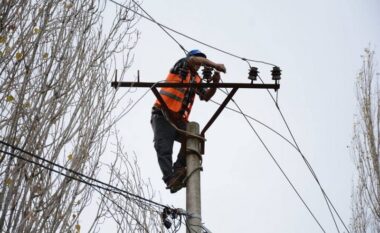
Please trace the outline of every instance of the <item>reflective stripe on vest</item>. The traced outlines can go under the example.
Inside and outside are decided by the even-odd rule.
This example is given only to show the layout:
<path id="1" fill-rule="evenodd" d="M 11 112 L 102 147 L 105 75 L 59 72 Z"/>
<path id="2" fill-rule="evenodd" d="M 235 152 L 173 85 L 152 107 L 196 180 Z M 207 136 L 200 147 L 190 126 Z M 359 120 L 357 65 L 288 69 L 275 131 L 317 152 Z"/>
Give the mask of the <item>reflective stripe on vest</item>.
<path id="1" fill-rule="evenodd" d="M 182 102 L 182 99 L 178 96 L 172 93 L 162 89 L 160 91 L 161 96 L 162 95 L 164 95 L 177 101 Z"/>

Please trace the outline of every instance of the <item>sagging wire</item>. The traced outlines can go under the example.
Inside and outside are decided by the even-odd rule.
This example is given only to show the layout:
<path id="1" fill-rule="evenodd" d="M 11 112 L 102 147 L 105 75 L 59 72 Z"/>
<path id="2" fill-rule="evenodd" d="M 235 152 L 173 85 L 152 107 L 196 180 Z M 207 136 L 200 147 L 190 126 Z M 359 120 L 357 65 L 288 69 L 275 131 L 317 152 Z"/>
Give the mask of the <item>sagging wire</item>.
<path id="1" fill-rule="evenodd" d="M 226 106 L 227 109 L 242 115 L 246 115 L 245 116 L 259 124 L 260 124 L 265 127 L 271 131 L 276 134 L 284 140 L 290 145 L 298 152 L 299 152 L 298 148 L 288 139 L 272 128 L 258 120 L 247 114 L 239 112 L 238 110 L 231 108 Z M 213 100 L 209 100 L 216 104 L 220 106 L 221 104 Z M 328 199 L 328 196 L 327 197 Z"/>
<path id="2" fill-rule="evenodd" d="M 95 187 L 106 191 L 121 195 L 127 199 L 137 201 L 135 202 L 141 203 L 145 202 L 160 208 L 170 208 L 167 206 L 159 203 L 145 198 L 121 189 L 112 185 L 106 183 L 73 170 L 48 160 L 44 158 L 33 154 L 15 146 L 1 140 L 0 139 L 0 144 L 3 144 L 7 148 L 11 148 L 15 151 L 17 151 L 30 156 L 37 160 L 34 161 L 23 156 L 0 149 L 0 152 L 10 156 L 15 157 L 24 161 L 38 166 L 63 176 L 70 179 L 83 183 L 91 187 Z M 49 164 L 49 166 L 44 164 L 44 163 Z M 37 161 L 42 161 L 38 163 Z M 62 172 L 65 171 L 66 173 Z"/>
<path id="3" fill-rule="evenodd" d="M 119 209 L 126 214 L 131 217 L 133 217 L 132 215 L 112 199 L 105 193 L 101 192 L 101 189 L 105 191 L 106 192 L 110 192 L 115 193 L 124 197 L 125 199 L 130 200 L 134 200 L 136 205 L 143 209 L 147 211 L 154 212 L 159 215 L 160 211 L 154 208 L 157 208 L 150 205 L 150 209 L 145 203 L 143 206 L 137 203 L 141 200 L 132 199 L 126 195 L 120 192 L 111 190 L 100 186 L 95 184 L 92 184 L 84 180 L 79 176 L 78 178 L 65 174 L 59 171 L 52 168 L 50 168 L 40 163 L 30 160 L 18 155 L 9 152 L 3 151 L 1 148 L 0 151 L 1 152 L 7 155 L 11 155 L 11 156 L 22 160 L 31 164 L 33 164 L 46 169 L 52 172 L 56 173 L 65 177 L 72 180 L 76 180 L 77 181 L 85 184 L 88 185 L 96 191 L 102 196 L 110 201 Z"/>
<path id="4" fill-rule="evenodd" d="M 152 17 L 150 15 L 148 17 L 129 7 L 119 3 L 113 0 L 109 0 L 112 2 L 117 5 L 133 12 L 141 17 L 158 25 L 160 28 L 169 30 L 170 31 L 182 36 L 188 39 L 220 52 L 225 54 L 236 58 L 246 62 L 251 62 L 258 63 L 275 67 L 276 65 L 275 64 L 259 60 L 252 59 L 243 57 L 227 51 L 223 50 L 211 45 L 194 38 L 187 35 L 169 27 L 162 24 L 149 17 Z M 145 10 L 138 4 L 136 2 L 132 0 L 140 9 L 147 14 Z M 174 40 L 175 40 L 178 45 L 180 45 L 180 43 L 176 40 L 166 31 L 165 32 Z M 185 51 L 186 51 L 183 47 L 179 46 Z"/>
<path id="5" fill-rule="evenodd" d="M 271 127 L 255 118 L 245 113 L 242 113 L 237 110 L 227 106 L 225 108 L 229 110 L 239 114 L 244 115 L 250 119 L 263 126 L 274 133 L 275 134 L 282 138 L 285 141 L 297 151 L 298 151 L 296 146 L 287 138 Z M 210 99 L 209 101 L 210 101 L 215 104 L 219 106 L 222 104 L 214 100 Z"/>
<path id="6" fill-rule="evenodd" d="M 339 228 L 337 224 L 333 212 L 332 214 L 331 206 L 348 232 L 348 229 L 337 211 L 334 205 L 332 204 L 330 199 L 325 192 L 316 176 L 316 175 L 310 164 L 306 158 L 301 151 L 288 124 L 281 111 L 278 104 L 278 91 L 276 91 L 276 99 L 269 90 L 266 90 L 271 97 L 276 107 L 280 113 L 283 120 L 291 136 L 294 143 L 292 143 L 287 139 L 275 131 L 260 122 L 255 119 L 251 118 L 252 119 L 263 125 L 269 129 L 274 132 L 285 140 L 296 149 L 296 151 L 300 153 L 304 161 L 320 188 L 325 200 L 331 216 L 334 222 L 336 228 L 338 232 L 340 232 Z M 256 67 L 252 67 L 250 63 L 247 62 L 250 68 L 249 73 L 249 78 L 251 82 L 256 81 L 258 76 L 260 80 L 264 85 L 264 82 L 258 74 L 259 73 Z M 281 79 L 280 74 L 281 76 L 281 70 L 277 67 L 273 67 L 272 74 L 272 78 L 276 83 Z M 242 112 L 239 113 L 246 117 L 248 116 Z M 228 90 L 226 88 L 225 94 L 228 94 Z M 232 100 L 236 105 L 236 103 L 232 98 Z"/>
<path id="7" fill-rule="evenodd" d="M 260 63 L 273 66 L 272 74 L 273 78 L 276 82 L 280 79 L 275 79 L 277 73 L 281 71 L 277 65 L 267 62 L 250 59 L 245 58 L 220 49 L 216 47 L 212 46 L 201 41 L 186 35 L 168 27 L 154 20 L 152 16 L 151 16 L 138 4 L 132 0 L 142 11 L 150 17 L 150 18 L 147 17 L 130 8 L 123 5 L 112 0 L 110 1 L 122 7 L 127 9 L 144 18 L 156 24 L 181 47 L 182 51 L 183 49 L 186 54 L 186 51 L 180 43 L 164 29 L 167 29 L 184 37 L 199 43 L 213 49 L 226 54 L 242 60 L 247 62 L 250 68 L 250 76 L 251 72 L 255 72 L 254 67 L 250 65 L 249 61 L 257 63 Z M 276 91 L 276 99 L 274 99 L 272 95 L 268 90 L 278 109 L 280 110 L 278 106 L 278 91 Z M 332 204 L 329 198 L 327 197 L 329 203 L 333 206 L 334 210 L 339 217 L 343 224 L 346 228 L 348 230 L 335 208 Z M 297 147 L 300 153 L 301 153 L 298 146 L 295 141 L 295 145 L 291 143 L 283 137 L 287 141 L 294 147 L 295 146 Z M 249 121 L 246 116 L 242 111 L 241 113 L 246 119 L 249 124 L 251 123 Z M 235 105 L 240 109 L 235 101 L 232 99 Z M 178 131 L 178 128 L 173 124 L 173 125 Z M 256 69 L 256 74 L 257 76 L 257 67 Z M 251 125 L 253 130 L 257 133 Z M 325 194 L 324 190 L 321 191 Z M 260 78 L 261 82 L 263 80 Z M 318 183 L 320 182 L 316 179 Z M 260 139 L 259 135 L 257 135 L 259 138 Z M 292 134 L 293 141 L 294 139 Z M 334 216 L 333 218 L 335 223 Z M 314 173 L 313 171 L 310 172 Z"/>
<path id="8" fill-rule="evenodd" d="M 349 231 L 336 209 L 327 195 L 323 189 L 313 169 L 308 161 L 301 151 L 289 126 L 279 106 L 278 101 L 278 95 L 280 91 L 276 90 L 276 97 L 274 97 L 272 93 L 267 89 L 267 91 L 274 103 L 282 118 L 283 122 L 284 122 L 289 133 L 294 143 L 290 143 L 289 140 L 285 138 L 278 134 L 281 137 L 285 140 L 296 149 L 297 152 L 299 152 L 308 168 L 314 178 L 319 186 L 326 202 L 328 208 L 331 216 L 334 222 L 336 228 L 338 232 L 340 232 L 339 228 L 337 224 L 333 212 L 332 214 L 331 206 L 334 210 L 334 211 L 347 231 Z M 258 77 L 262 83 L 264 84 L 263 80 L 260 76 L 257 68 L 251 66 L 251 64 L 247 61 L 248 66 L 250 67 L 248 80 L 249 78 L 252 84 Z M 275 82 L 277 84 L 281 78 L 281 70 L 279 67 L 275 66 L 271 72 L 272 78 Z M 227 94 L 228 92 L 227 88 L 226 90 Z M 271 130 L 274 132 L 276 131 Z M 240 113 L 243 114 L 245 113 Z"/>
<path id="9" fill-rule="evenodd" d="M 159 23 L 147 12 L 135 1 L 134 0 L 130 0 L 143 11 L 148 17 L 145 16 L 132 9 L 113 0 L 110 0 L 110 1 L 119 6 L 131 11 L 140 16 L 158 25 L 170 38 L 176 42 L 178 46 L 182 49 L 185 54 L 186 55 L 188 51 L 167 31 L 163 25 Z"/>
<path id="10" fill-rule="evenodd" d="M 55 168 L 50 168 L 43 164 L 26 158 L 22 156 L 7 152 L 0 149 L 0 152 L 6 154 L 24 161 L 38 166 L 46 169 L 52 172 L 56 173 L 65 177 L 69 179 L 77 181 L 85 184 L 88 185 L 100 194 L 109 200 L 119 208 L 123 210 L 123 208 L 121 207 L 111 199 L 105 194 L 100 191 L 100 189 L 101 189 L 107 192 L 111 192 L 122 196 L 126 199 L 129 200 L 134 201 L 136 205 L 137 205 L 141 208 L 150 211 L 154 211 L 152 210 L 154 209 L 149 209 L 146 204 L 143 206 L 137 203 L 141 202 L 141 200 L 134 198 L 132 198 L 125 194 L 121 192 L 106 188 L 100 185 L 91 183 L 85 180 L 81 177 L 75 177 L 64 173 L 54 169 Z M 158 210 L 154 210 L 157 214 L 158 213 L 160 212 Z M 123 211 L 129 215 L 131 214 L 125 211 Z M 152 207 L 154 206 L 149 206 Z"/>
<path id="11" fill-rule="evenodd" d="M 315 221 L 319 226 L 323 232 L 326 232 L 324 228 L 323 228 L 321 224 L 316 217 L 298 191 L 278 162 L 263 140 L 248 119 L 247 115 L 243 113 L 242 109 L 240 107 L 232 97 L 231 100 L 235 105 L 240 113 L 245 119 L 254 133 L 257 137 L 263 146 L 281 172 L 288 182 L 301 201 L 304 205 Z M 225 91 L 221 90 L 224 94 L 228 95 L 229 91 L 228 92 L 227 87 Z"/>
<path id="12" fill-rule="evenodd" d="M 324 190 L 314 170 L 309 162 L 301 150 L 288 123 L 283 114 L 278 104 L 277 95 L 275 100 L 272 94 L 268 89 L 267 91 L 279 112 L 282 119 L 293 141 L 292 145 L 294 145 L 296 150 L 298 151 L 313 177 L 317 183 L 323 195 L 326 202 L 328 208 L 338 232 L 340 232 L 339 228 L 336 221 L 333 212 L 332 214 L 331 206 L 338 217 L 340 221 L 348 233 L 350 233 L 347 226 L 346 225 L 338 212 L 328 196 Z M 261 82 L 264 83 L 263 79 L 259 76 L 258 76 Z"/>
<path id="13" fill-rule="evenodd" d="M 139 196 L 118 188 L 109 184 L 103 183 L 103 182 L 87 176 L 67 168 L 63 167 L 58 164 L 52 162 L 16 147 L 7 143 L 0 141 L 0 143 L 15 150 L 25 153 L 38 160 L 42 160 L 42 163 L 34 161 L 23 156 L 8 152 L 0 148 L 0 152 L 11 156 L 32 164 L 33 164 L 63 176 L 71 180 L 74 180 L 82 183 L 88 185 L 96 191 L 102 196 L 110 201 L 118 208 L 123 212 L 130 216 L 132 216 L 127 211 L 112 199 L 105 193 L 101 192 L 102 189 L 106 192 L 111 192 L 119 195 L 130 201 L 134 201 L 136 205 L 143 209 L 150 212 L 154 212 L 157 214 L 161 214 L 160 210 L 156 209 L 157 207 L 162 208 L 169 211 L 175 211 L 174 207 L 170 207 Z M 177 223 L 175 226 L 175 232 L 178 232 L 181 224 Z M 43 164 L 43 162 L 47 162 L 48 164 L 53 165 L 53 168 L 47 166 Z M 68 174 L 65 173 L 54 168 L 54 167 L 58 167 L 62 170 L 65 170 Z M 75 176 L 69 175 L 71 173 L 75 174 Z M 180 222 L 182 217 L 180 216 Z"/>
<path id="14" fill-rule="evenodd" d="M 278 162 L 263 140 L 255 129 L 250 122 L 247 117 L 243 114 L 244 117 L 250 126 L 254 133 L 262 144 L 274 162 L 281 172 L 288 182 L 299 198 L 304 205 L 312 216 L 323 232 L 326 232 L 324 228 L 323 228 L 321 224 L 316 217 L 298 191 Z M 241 108 L 238 106 L 236 102 L 232 99 L 232 100 L 241 113 L 242 112 Z"/>
<path id="15" fill-rule="evenodd" d="M 102 196 L 107 199 L 113 204 L 122 212 L 123 212 L 132 218 L 134 218 L 126 209 L 121 206 L 114 200 L 104 193 L 103 193 L 96 187 L 91 187 L 96 191 Z M 154 212 L 159 215 L 161 212 L 159 210 L 155 209 L 148 209 L 145 207 L 139 206 L 141 205 L 135 204 L 137 205 L 141 208 L 146 210 L 147 211 Z"/>

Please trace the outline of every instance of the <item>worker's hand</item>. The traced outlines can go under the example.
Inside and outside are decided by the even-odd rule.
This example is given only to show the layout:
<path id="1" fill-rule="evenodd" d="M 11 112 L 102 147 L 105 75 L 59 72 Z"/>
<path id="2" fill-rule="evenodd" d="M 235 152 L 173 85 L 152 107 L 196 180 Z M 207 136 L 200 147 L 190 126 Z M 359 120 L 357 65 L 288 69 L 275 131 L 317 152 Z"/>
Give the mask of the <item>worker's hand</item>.
<path id="1" fill-rule="evenodd" d="M 225 64 L 216 64 L 216 66 L 214 68 L 218 71 L 225 73 L 226 73 L 226 69 L 224 65 Z"/>
<path id="2" fill-rule="evenodd" d="M 212 77 L 212 81 L 215 83 L 219 83 L 220 79 L 220 73 L 218 72 L 214 72 L 213 76 Z"/>

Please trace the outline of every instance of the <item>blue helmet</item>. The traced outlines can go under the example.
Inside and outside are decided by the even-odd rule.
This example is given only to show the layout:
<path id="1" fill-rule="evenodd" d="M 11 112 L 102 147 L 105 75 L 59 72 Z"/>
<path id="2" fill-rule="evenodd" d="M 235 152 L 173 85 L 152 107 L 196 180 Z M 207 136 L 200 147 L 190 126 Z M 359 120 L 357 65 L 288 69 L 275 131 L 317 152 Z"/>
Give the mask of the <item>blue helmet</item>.
<path id="1" fill-rule="evenodd" d="M 187 53 L 187 57 L 193 56 L 197 56 L 207 58 L 207 56 L 199 50 L 197 49 L 193 49 L 195 50 L 192 50 Z"/>

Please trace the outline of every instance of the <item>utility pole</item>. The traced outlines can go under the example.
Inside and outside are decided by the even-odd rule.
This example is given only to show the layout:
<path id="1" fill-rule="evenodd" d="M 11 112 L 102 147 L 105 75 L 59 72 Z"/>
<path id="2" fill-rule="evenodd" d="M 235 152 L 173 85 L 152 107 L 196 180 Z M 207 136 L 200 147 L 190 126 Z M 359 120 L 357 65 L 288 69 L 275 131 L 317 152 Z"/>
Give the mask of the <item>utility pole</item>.
<path id="1" fill-rule="evenodd" d="M 137 82 L 129 82 L 117 81 L 117 75 L 115 75 L 115 81 L 111 83 L 111 86 L 115 88 L 122 87 L 133 87 L 150 88 L 161 104 L 162 111 L 166 112 L 170 111 L 162 97 L 157 89 L 158 87 L 181 88 L 230 88 L 232 89 L 219 107 L 200 132 L 199 124 L 195 122 L 189 122 L 187 128 L 186 149 L 187 178 L 186 181 L 186 195 L 187 233 L 201 233 L 204 228 L 202 224 L 201 212 L 200 171 L 202 170 L 201 163 L 201 157 L 205 151 L 205 142 L 204 140 L 206 131 L 209 129 L 239 88 L 252 89 L 272 89 L 276 91 L 280 88 L 281 71 L 279 67 L 273 67 L 272 74 L 272 79 L 275 82 L 271 84 L 257 84 L 252 82 L 257 81 L 258 73 L 258 69 L 255 67 L 250 67 L 249 76 L 250 83 L 211 83 L 207 82 L 195 83 L 172 83 L 166 82 L 164 83 L 140 82 L 139 74 Z M 170 228 L 171 224 L 169 224 L 165 227 Z"/>
<path id="2" fill-rule="evenodd" d="M 195 122 L 190 122 L 187 126 L 187 130 L 190 136 L 187 137 L 186 148 L 186 154 L 187 176 L 188 177 L 186 187 L 186 211 L 188 215 L 187 222 L 187 233 L 202 233 L 201 203 L 200 175 L 201 168 L 201 142 L 198 137 L 192 137 L 191 135 L 199 135 L 199 124 Z"/>

